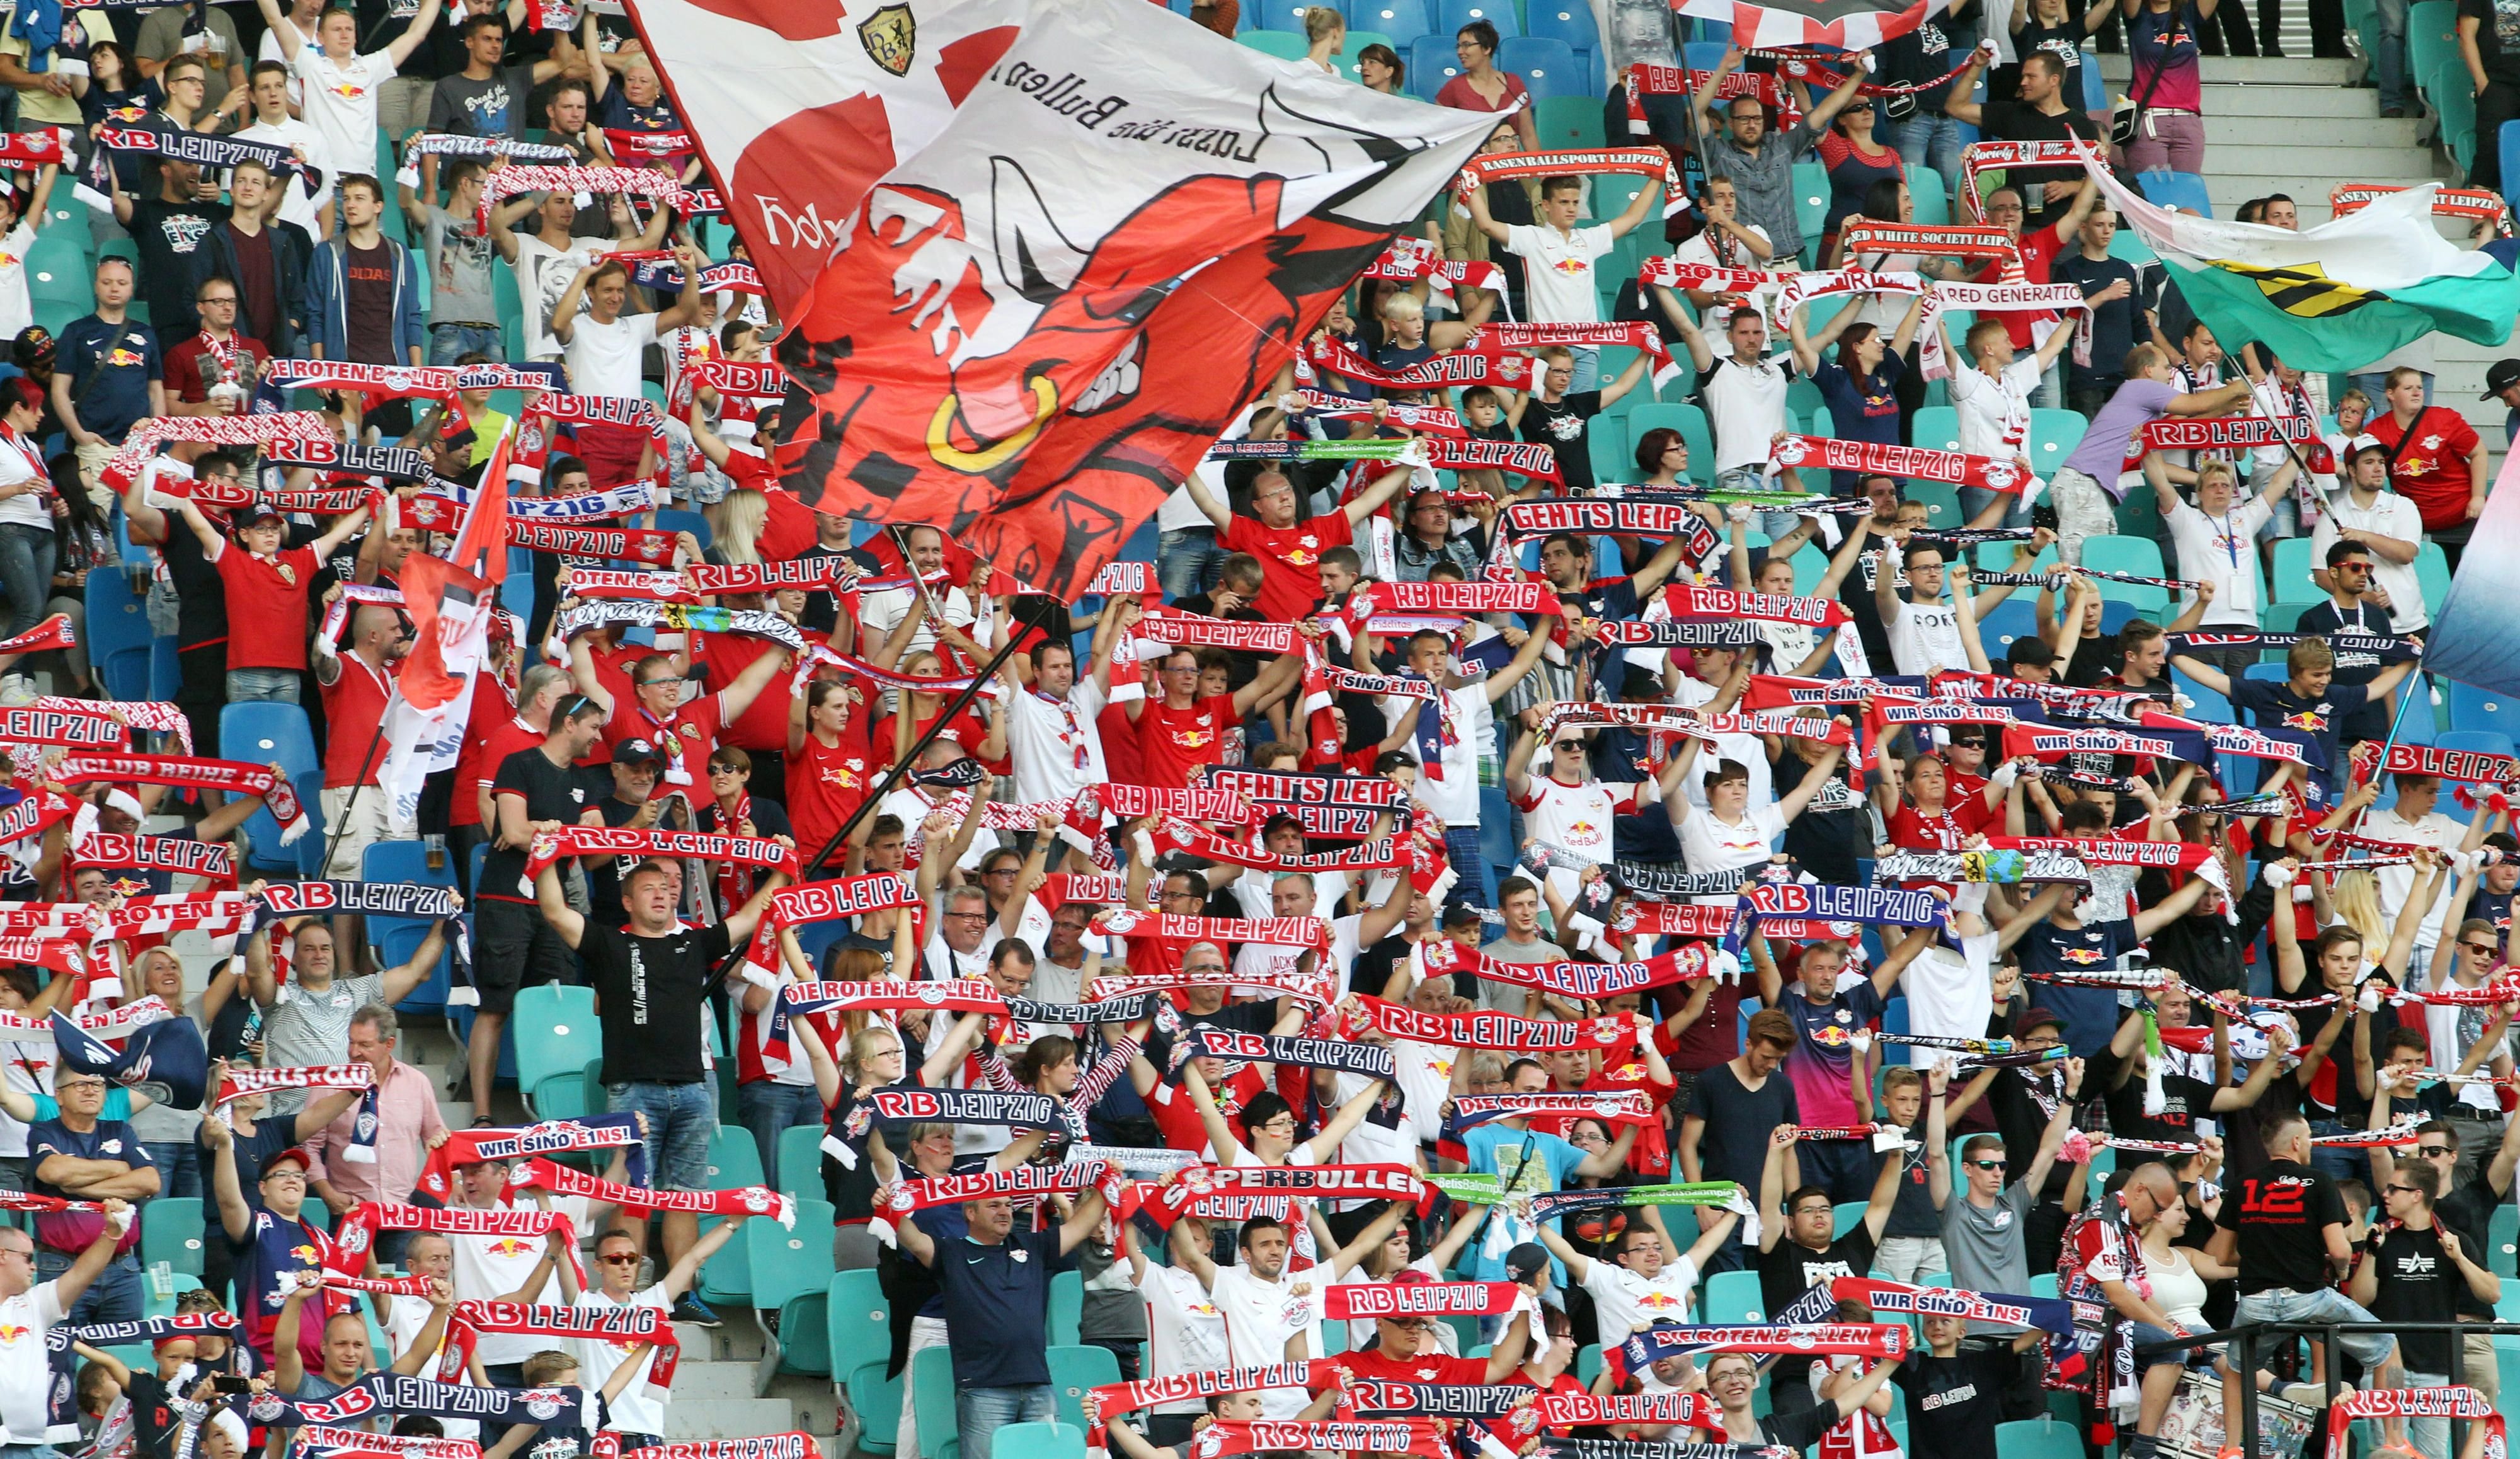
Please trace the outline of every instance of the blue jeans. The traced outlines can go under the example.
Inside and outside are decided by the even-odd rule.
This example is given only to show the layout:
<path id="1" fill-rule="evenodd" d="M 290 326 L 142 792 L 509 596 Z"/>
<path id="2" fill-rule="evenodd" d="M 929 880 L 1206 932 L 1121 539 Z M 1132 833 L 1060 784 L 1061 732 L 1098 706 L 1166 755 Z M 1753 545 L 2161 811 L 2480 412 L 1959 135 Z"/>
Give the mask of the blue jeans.
<path id="1" fill-rule="evenodd" d="M 147 1141 L 143 1145 L 151 1161 L 158 1170 L 161 1179 L 161 1195 L 173 1198 L 199 1198 L 202 1193 L 199 1146 L 191 1141 Z"/>
<path id="2" fill-rule="evenodd" d="M 819 1123 L 823 1111 L 816 1085 L 779 1083 L 764 1080 L 738 1085 L 739 1120 L 755 1139 L 763 1169 L 774 1188 L 778 1183 L 777 1146 L 781 1132 L 794 1126 Z"/>
<path id="3" fill-rule="evenodd" d="M 68 1309 L 65 1322 L 74 1325 L 139 1320 L 143 1314 L 141 1272 L 135 1249 L 115 1258 Z M 35 1262 L 38 1282 L 54 1280 L 73 1264 L 74 1255 L 38 1248 Z"/>
<path id="4" fill-rule="evenodd" d="M 1452 866 L 1461 875 L 1452 897 L 1482 908 L 1495 906 L 1496 869 L 1488 861 L 1481 847 L 1480 828 L 1476 825 L 1448 824 L 1445 831 L 1446 853 Z"/>
<path id="5" fill-rule="evenodd" d="M 1570 346 L 1573 357 L 1573 372 L 1568 393 L 1582 392 L 1598 388 L 1599 381 L 1599 352 L 1598 346 Z"/>
<path id="6" fill-rule="evenodd" d="M 2314 1146 L 2310 1165 L 2332 1180 L 2367 1179 L 2369 1168 L 2362 1150 L 2327 1146 Z M 2309 1122 L 2312 1134 L 2318 1136 L 2331 1136 L 2358 1132 L 2358 1128 L 2333 1120 L 2314 1120 Z"/>
<path id="7" fill-rule="evenodd" d="M 1957 184 L 1960 172 L 1961 147 L 1958 121 L 1946 114 L 1920 108 L 1904 121 L 1890 124 L 1888 140 L 1908 166 L 1929 166 L 1939 173 L 1947 187 Z"/>
<path id="8" fill-rule="evenodd" d="M 2331 1321 L 2367 1324 L 2377 1320 L 2371 1313 L 2337 1291 L 2323 1289 L 2308 1293 L 2277 1290 L 2238 1298 L 2232 1327 L 2264 1322 L 2279 1323 Z M 2376 1368 L 2395 1350 L 2395 1335 L 2384 1333 L 2350 1333 L 2337 1335 L 2339 1344 L 2367 1369 Z"/>
<path id="9" fill-rule="evenodd" d="M 2385 381 L 2389 371 L 2375 371 L 2351 375 L 2349 378 L 2351 385 L 2362 390 L 2372 403 L 2370 416 L 2373 420 L 2389 409 L 2385 399 Z M 2425 371 L 2421 374 L 2424 390 L 2424 403 L 2428 408 L 2433 402 L 2435 376 Z"/>
<path id="10" fill-rule="evenodd" d="M 709 1190 L 707 1158 L 710 1137 L 717 1122 L 713 1083 L 705 1079 L 688 1083 L 606 1083 L 608 1113 L 640 1112 L 647 1116 L 644 1148 L 652 1188 L 693 1191 Z"/>
<path id="11" fill-rule="evenodd" d="M 432 366 L 454 366 L 463 354 L 476 352 L 486 355 L 493 361 L 503 360 L 506 348 L 502 332 L 494 326 L 487 327 L 462 324 L 438 324 L 429 327 L 428 364 Z"/>
<path id="12" fill-rule="evenodd" d="M 50 595 L 56 553 L 54 534 L 50 529 L 20 522 L 0 523 L 0 590 L 5 590 L 7 612 L 5 637 L 13 637 L 30 630 L 40 621 Z"/>
<path id="13" fill-rule="evenodd" d="M 1217 545 L 1215 530 L 1211 525 L 1162 531 L 1159 536 L 1158 581 L 1166 599 L 1179 599 L 1213 588 L 1217 572 L 1228 553 Z"/>
<path id="14" fill-rule="evenodd" d="M 2450 1419 L 2438 1417 L 2411 1417 L 2407 1420 L 2409 1439 L 2418 1453 L 2426 1455 L 2447 1455 L 2452 1452 L 2450 1446 Z M 2446 1387 L 2451 1383 L 2448 1373 L 2431 1374 L 2408 1371 L 2403 1375 L 2403 1385 L 2408 1388 Z"/>
<path id="15" fill-rule="evenodd" d="M 300 676 L 296 671 L 269 669 L 236 669 L 225 672 L 226 699 L 230 702 L 271 702 L 299 703 L 301 691 Z"/>
<path id="16" fill-rule="evenodd" d="M 1958 525 L 1965 526 L 1991 506 L 1999 497 L 2009 496 L 2012 504 L 1999 525 L 2009 528 L 2025 528 L 2031 526 L 2031 513 L 2019 494 L 1999 493 L 1983 488 L 1961 486 L 1957 490 L 1961 520 Z"/>
<path id="17" fill-rule="evenodd" d="M 956 1394 L 956 1414 L 963 1459 L 992 1459 L 994 1434 L 1009 1424 L 1057 1421 L 1057 1407 L 1053 1387 L 1044 1384 L 1000 1388 L 960 1389 Z"/>
<path id="18" fill-rule="evenodd" d="M 2406 108 L 2407 33 L 2409 0 L 2375 0 L 2373 19 L 2376 81 L 2381 109 L 2385 111 Z"/>

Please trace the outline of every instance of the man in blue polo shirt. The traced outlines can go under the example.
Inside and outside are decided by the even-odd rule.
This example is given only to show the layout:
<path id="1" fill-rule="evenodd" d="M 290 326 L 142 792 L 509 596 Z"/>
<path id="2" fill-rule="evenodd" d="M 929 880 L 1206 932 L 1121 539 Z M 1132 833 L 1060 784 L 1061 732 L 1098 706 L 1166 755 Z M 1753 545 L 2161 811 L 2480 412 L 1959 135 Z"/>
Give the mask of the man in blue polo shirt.
<path id="1" fill-rule="evenodd" d="M 964 1204 L 968 1230 L 960 1241 L 939 1241 L 913 1219 L 899 1218 L 896 1225 L 900 1250 L 932 1271 L 941 1289 L 955 1375 L 957 1419 L 964 1459 L 991 1459 L 994 1432 L 1011 1423 L 1056 1421 L 1057 1407 L 1048 1370 L 1046 1327 L 1052 1278 L 1102 1221 L 1105 1207 L 1100 1191 L 1089 1191 L 1076 1201 L 1071 1216 L 1058 1227 L 1037 1232 L 1015 1232 L 1012 1198 L 999 1196 Z M 875 1209 L 888 1211 L 891 1188 L 877 1192 Z"/>
<path id="2" fill-rule="evenodd" d="M 101 1201 L 109 1196 L 140 1204 L 159 1194 L 159 1173 L 128 1123 L 101 1118 L 108 1085 L 102 1077 L 58 1066 L 53 1082 L 58 1113 L 28 1128 L 28 1183 L 35 1194 L 81 1201 Z M 142 1306 L 138 1261 L 133 1253 L 140 1235 L 136 1223 L 118 1239 L 114 1259 L 68 1308 L 68 1320 L 82 1324 L 139 1320 Z M 87 1212 L 51 1212 L 37 1216 L 37 1273 L 47 1279 L 67 1271 L 104 1227 L 104 1216 Z"/>

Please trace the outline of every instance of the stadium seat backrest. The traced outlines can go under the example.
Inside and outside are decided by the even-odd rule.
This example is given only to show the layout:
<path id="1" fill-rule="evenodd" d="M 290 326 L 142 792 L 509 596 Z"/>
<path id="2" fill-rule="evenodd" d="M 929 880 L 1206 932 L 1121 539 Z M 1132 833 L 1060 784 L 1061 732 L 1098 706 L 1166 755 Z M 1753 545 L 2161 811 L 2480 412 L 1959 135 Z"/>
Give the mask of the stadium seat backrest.
<path id="1" fill-rule="evenodd" d="M 1626 417 L 1630 451 L 1646 431 L 1656 428 L 1678 429 L 1687 447 L 1691 474 L 1699 478 L 1711 477 L 1714 467 L 1714 451 L 1710 424 L 1701 407 L 1690 403 L 1657 404 L 1636 406 Z"/>
<path id="2" fill-rule="evenodd" d="M 1934 167 L 1911 163 L 1905 168 L 1912 199 L 1914 223 L 1919 226 L 1943 226 L 1951 221 L 1950 185 Z"/>
<path id="3" fill-rule="evenodd" d="M 539 1088 L 559 1075 L 579 1079 L 588 1061 L 602 1054 L 602 1038 L 592 989 L 553 984 L 518 990 L 511 1016 L 511 1027 L 517 1036 L 518 1083 L 531 1103 Z M 585 1090 L 575 1090 L 583 1108 Z M 536 1103 L 536 1114 L 545 1114 Z"/>
<path id="4" fill-rule="evenodd" d="M 993 1443 L 1007 1445 L 1001 1452 L 1025 1459 L 1083 1459 L 1087 1451 L 1084 1429 L 1069 1423 L 1018 1423 L 1006 1426 L 997 1431 Z"/>
<path id="5" fill-rule="evenodd" d="M 2037 638 L 2036 608 L 2016 592 L 1980 617 L 1980 631 L 1986 653 L 1991 660 L 2002 660 L 2011 643 L 2023 638 Z"/>
<path id="6" fill-rule="evenodd" d="M 825 1133 L 824 1126 L 810 1122 L 781 1131 L 776 1148 L 778 1167 L 778 1189 L 795 1196 L 819 1195 L 823 1188 L 821 1141 Z"/>
<path id="7" fill-rule="evenodd" d="M 910 1360 L 910 1379 L 914 1412 L 923 1444 L 934 1444 L 935 1439 L 927 1437 L 958 1433 L 951 1348 L 941 1346 L 918 1351 Z"/>
<path id="8" fill-rule="evenodd" d="M 141 1258 L 145 1266 L 165 1260 L 176 1271 L 198 1276 L 204 1270 L 206 1230 L 202 1198 L 160 1196 L 142 1203 Z"/>
<path id="9" fill-rule="evenodd" d="M 2505 756 L 2515 756 L 2514 740 L 2509 736 L 2495 730 L 2453 730 L 2439 732 L 2435 744 L 2440 750 Z"/>
<path id="10" fill-rule="evenodd" d="M 1924 504 L 1928 508 L 1928 526 L 1937 529 L 1957 529 L 1964 524 L 1957 487 L 1949 483 L 1912 480 L 1905 489 L 1905 500 Z"/>
<path id="11" fill-rule="evenodd" d="M 2157 169 L 2138 173 L 2137 179 L 2140 190 L 2147 199 L 2161 206 L 2189 209 L 2203 216 L 2212 216 L 2210 199 L 2203 178 L 2196 174 Z"/>
<path id="12" fill-rule="evenodd" d="M 1236 38 L 1237 44 L 1282 60 L 1302 61 L 1309 51 L 1306 40 L 1299 27 L 1292 31 L 1269 28 L 1258 28 L 1240 33 Z"/>
<path id="13" fill-rule="evenodd" d="M 756 1217 L 746 1221 L 741 1233 L 752 1277 L 751 1296 L 756 1308 L 777 1312 L 800 1296 L 824 1297 L 832 1275 L 833 1208 L 829 1202 L 810 1198 L 793 1200 L 793 1228 L 773 1217 Z"/>
<path id="14" fill-rule="evenodd" d="M 149 652 L 153 635 L 143 600 L 133 593 L 129 577 L 118 569 L 88 572 L 84 592 L 86 617 L 85 645 L 93 662 L 103 662 L 123 651 Z"/>
<path id="15" fill-rule="evenodd" d="M 1957 409 L 1950 406 L 1924 406 L 1914 413 L 1912 424 L 1912 441 L 1918 448 L 1951 451 L 1958 451 L 1959 443 Z"/>
<path id="16" fill-rule="evenodd" d="M 2050 1416 L 2023 1421 L 2001 1423 L 1996 1426 L 1996 1459 L 2079 1459 L 2085 1451 L 2078 1426 L 2058 1422 Z"/>
<path id="17" fill-rule="evenodd" d="M 224 758 L 261 765 L 278 763 L 291 778 L 310 824 L 294 844 L 282 845 L 280 826 L 268 809 L 256 810 L 246 823 L 250 866 L 274 869 L 297 868 L 308 874 L 323 854 L 325 828 L 320 800 L 323 774 L 305 711 L 295 704 L 268 702 L 226 703 L 220 714 L 220 744 Z"/>
<path id="18" fill-rule="evenodd" d="M 1501 39 L 1513 37 L 1522 33 L 1518 7 L 1510 0 L 1438 0 L 1438 29 L 1449 46 L 1457 36 L 1460 29 L 1473 21 L 1484 19 L 1494 25 Z M 1496 64 L 1503 69 L 1503 61 L 1501 56 Z"/>
<path id="19" fill-rule="evenodd" d="M 834 1272 L 826 1284 L 826 1319 L 829 1348 L 835 1376 L 852 1374 L 864 1363 L 888 1363 L 890 1348 L 890 1308 L 878 1272 L 871 1268 Z"/>
<path id="20" fill-rule="evenodd" d="M 1390 35 L 1375 31 L 1351 30 L 1347 34 L 1340 55 L 1335 58 L 1333 64 L 1337 66 L 1342 77 L 1351 81 L 1362 81 L 1357 68 L 1359 57 L 1367 47 L 1378 44 L 1397 52 L 1397 47 Z"/>
<path id="21" fill-rule="evenodd" d="M 1083 1428 L 1083 1400 L 1088 1390 L 1121 1381 L 1116 1354 L 1106 1348 L 1072 1344 L 1052 1345 L 1047 1355 L 1052 1384 L 1061 1422 Z"/>
<path id="22" fill-rule="evenodd" d="M 1588 96 L 1597 94 L 1600 87 L 1578 66 L 1577 53 L 1563 41 L 1552 38 L 1522 36 L 1504 39 L 1497 62 L 1499 66 L 1521 76 L 1533 98 Z"/>
<path id="23" fill-rule="evenodd" d="M 2406 27 L 2407 68 L 2410 78 L 2425 83 L 2446 63 L 2461 66 L 2456 33 L 2456 0 L 2419 0 L 2408 9 Z"/>
<path id="24" fill-rule="evenodd" d="M 2158 578 L 2165 576 L 2158 546 L 2152 539 L 2110 535 L 2088 538 L 2083 545 L 2083 565 L 2091 568 Z M 2165 590 L 2157 587 L 2101 580 L 2097 584 L 2104 599 L 2127 601 L 2145 611 L 2163 608 L 2169 598 Z"/>
<path id="25" fill-rule="evenodd" d="M 1431 33 L 1415 38 L 1405 53 L 1407 65 L 1405 84 L 1411 94 L 1431 101 L 1447 81 L 1460 72 L 1453 34 L 1449 29 L 1439 33 Z"/>
<path id="26" fill-rule="evenodd" d="M 1560 96 L 1535 101 L 1534 119 L 1543 150 L 1572 150 L 1606 146 L 1602 108 L 1590 98 Z"/>
<path id="27" fill-rule="evenodd" d="M 1390 37 L 1396 51 L 1405 42 L 1432 32 L 1426 0 L 1350 0 L 1345 9 L 1349 23 L 1355 30 L 1377 32 Z M 1351 42 L 1350 52 L 1359 49 Z"/>
<path id="28" fill-rule="evenodd" d="M 1750 1271 L 1727 1271 L 1708 1277 L 1705 1287 L 1703 1322 L 1718 1325 L 1766 1321 L 1758 1273 Z"/>
<path id="29" fill-rule="evenodd" d="M 2068 410 L 2033 408 L 2029 436 L 2030 455 L 2034 471 L 2043 477 L 2050 475 L 2081 443 L 2088 422 L 2078 413 Z"/>

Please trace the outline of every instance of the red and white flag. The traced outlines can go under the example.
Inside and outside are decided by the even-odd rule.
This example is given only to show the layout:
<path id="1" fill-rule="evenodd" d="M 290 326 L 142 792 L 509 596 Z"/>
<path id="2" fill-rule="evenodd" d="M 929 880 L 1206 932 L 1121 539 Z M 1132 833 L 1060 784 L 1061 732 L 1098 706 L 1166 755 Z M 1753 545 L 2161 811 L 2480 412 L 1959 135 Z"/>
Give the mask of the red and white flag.
<path id="1" fill-rule="evenodd" d="M 781 318 L 794 319 L 832 248 L 846 236 L 851 216 L 876 181 L 929 144 L 1013 40 L 1026 9 L 1022 0 L 945 0 L 843 5 L 842 0 L 635 0 L 626 7 L 712 177 L 723 180 L 727 210 Z"/>
<path id="2" fill-rule="evenodd" d="M 781 360 L 810 414 L 791 410 L 775 462 L 788 488 L 818 510 L 876 520 L 926 522 L 1052 597 L 1075 597 L 1318 325 L 1342 287 L 1418 215 L 1479 144 L 1489 119 L 1293 70 L 1143 0 L 1035 0 L 1012 46 L 979 76 L 944 130 L 883 177 L 830 244 L 830 261 L 781 347 Z M 707 115 L 682 110 L 706 152 L 717 147 Z M 668 74 L 686 47 L 662 51 Z"/>
<path id="3" fill-rule="evenodd" d="M 487 629 L 497 612 L 496 594 L 506 574 L 509 549 L 508 465 L 515 430 L 513 421 L 503 431 L 448 557 L 412 553 L 400 575 L 406 609 L 413 622 L 414 643 L 398 677 L 384 717 L 388 751 L 380 771 L 380 784 L 386 794 L 390 825 L 413 825 L 424 780 L 428 774 L 454 766 L 469 720 L 472 697 L 487 653 Z"/>

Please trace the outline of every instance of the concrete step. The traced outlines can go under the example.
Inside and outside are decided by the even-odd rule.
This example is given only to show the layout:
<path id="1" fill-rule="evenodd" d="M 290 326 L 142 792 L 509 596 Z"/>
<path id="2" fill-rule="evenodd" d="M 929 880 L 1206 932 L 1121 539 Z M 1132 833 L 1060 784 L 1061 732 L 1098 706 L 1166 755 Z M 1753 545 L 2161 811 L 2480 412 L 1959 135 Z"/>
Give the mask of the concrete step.
<path id="1" fill-rule="evenodd" d="M 2350 134 L 2353 145 L 2332 150 L 2358 154 L 2380 154 L 2363 164 L 2389 176 L 2422 167 L 2426 157 L 2418 151 L 2424 122 L 2409 118 L 2383 120 L 2372 117 L 2352 118 L 2325 125 L 2307 124 L 2303 118 L 2279 115 L 2212 116 L 2206 159 L 2219 165 L 2226 151 L 2252 153 L 2265 149 L 2328 148 L 2327 140 L 2342 132 Z"/>
<path id="2" fill-rule="evenodd" d="M 780 1398 L 731 1398 L 688 1399 L 681 1395 L 679 1374 L 675 1398 L 666 1406 L 666 1437 L 667 1440 L 746 1437 L 787 1432 L 794 1428 L 794 1406 Z"/>
<path id="3" fill-rule="evenodd" d="M 2428 180 L 2427 155 L 2416 150 L 2410 130 L 2403 146 L 2337 145 L 2320 142 L 2316 133 L 2304 129 L 2290 145 L 2251 145 L 2215 140 L 2205 149 L 2205 163 L 2213 172 L 2250 174 L 2298 198 L 2311 191 L 2297 181 L 2310 173 L 2341 175 L 2352 181 L 2382 182 Z M 2370 122 L 2363 126 L 2411 129 L 2411 122 Z M 2314 196 L 2325 197 L 2329 189 L 2320 187 Z"/>
<path id="4" fill-rule="evenodd" d="M 2250 57 L 2207 57 L 2201 58 L 2201 80 L 2210 88 L 2217 83 L 2238 83 L 2297 88 L 2343 87 L 2358 75 L 2361 63 L 2349 60 L 2272 59 Z M 2122 54 L 2096 56 L 2104 79 L 2121 83 L 2131 76 L 2131 59 Z"/>
<path id="5" fill-rule="evenodd" d="M 677 1367 L 673 1389 L 675 1400 L 735 1398 L 749 1399 L 754 1397 L 754 1365 L 747 1361 L 685 1361 Z"/>
<path id="6" fill-rule="evenodd" d="M 2234 85 L 2206 86 L 2203 101 L 2212 122 L 2216 141 L 2228 130 L 2241 124 L 2238 119 L 2266 117 L 2310 122 L 2333 119 L 2362 120 L 2366 124 L 2377 121 L 2379 106 L 2377 91 L 2333 87 Z"/>
<path id="7" fill-rule="evenodd" d="M 672 1325 L 688 1358 L 698 1357 L 705 1361 L 748 1364 L 759 1359 L 765 1350 L 762 1333 L 753 1325 L 749 1312 L 720 1309 L 722 1324 L 713 1329 L 680 1321 Z"/>

